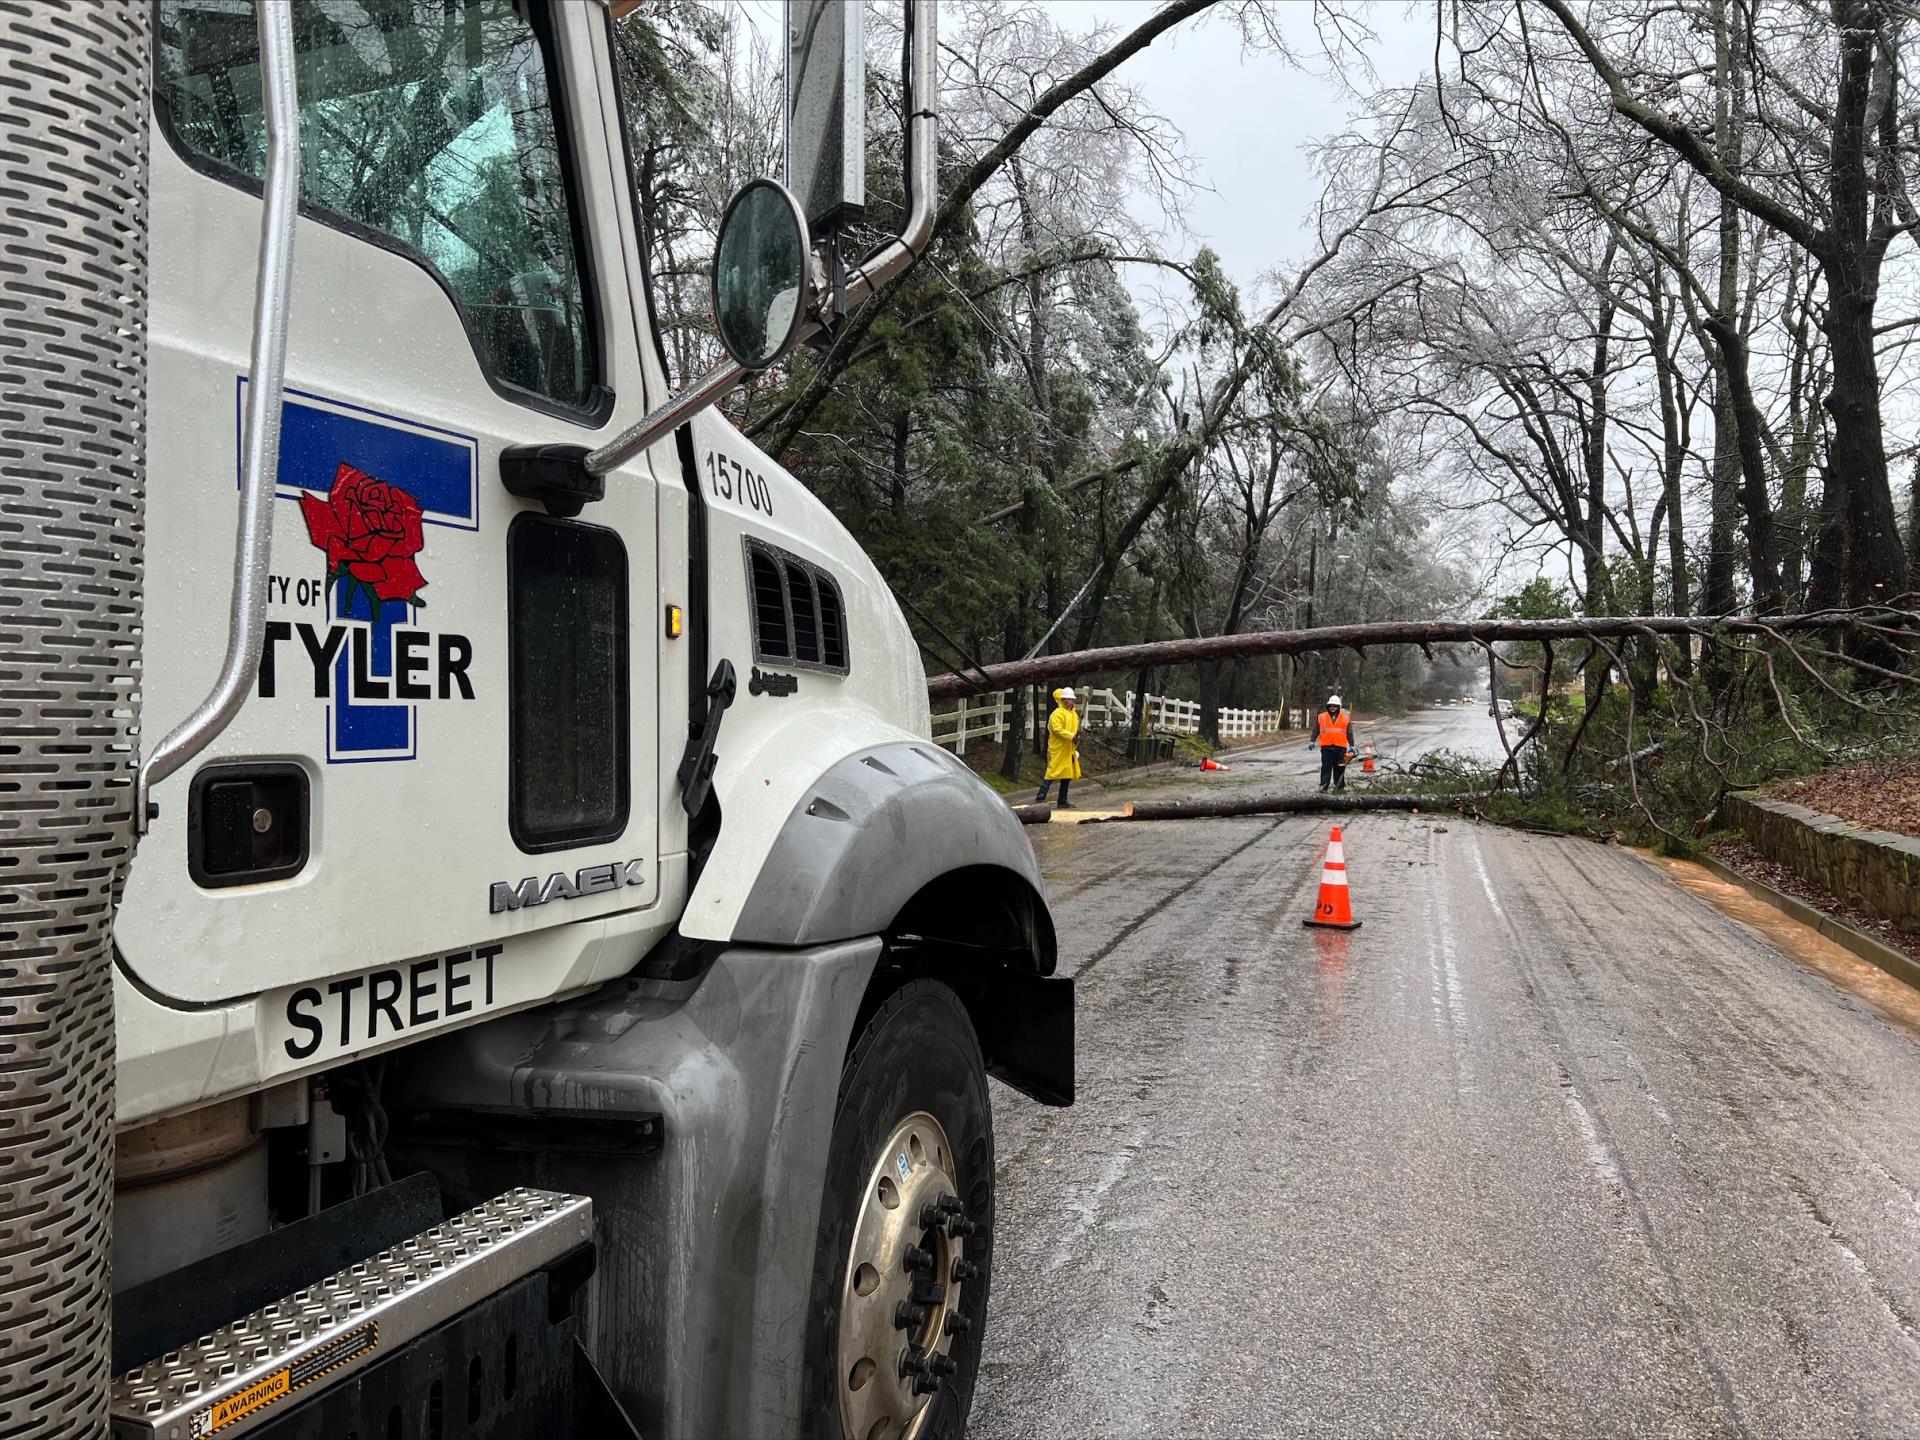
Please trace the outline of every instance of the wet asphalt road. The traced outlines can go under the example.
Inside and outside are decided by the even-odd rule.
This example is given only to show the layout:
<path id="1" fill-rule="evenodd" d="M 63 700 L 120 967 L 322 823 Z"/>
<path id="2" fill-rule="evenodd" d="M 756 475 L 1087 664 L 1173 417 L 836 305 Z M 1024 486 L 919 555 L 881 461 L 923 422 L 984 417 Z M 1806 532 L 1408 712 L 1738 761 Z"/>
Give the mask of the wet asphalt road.
<path id="1" fill-rule="evenodd" d="M 1077 782 L 1072 792 L 1077 808 L 1096 813 L 1118 808 L 1127 799 L 1183 797 L 1202 792 L 1254 795 L 1315 788 L 1319 773 L 1319 751 L 1302 736 L 1284 743 L 1230 751 L 1220 756 L 1230 771 L 1202 779 L 1190 770 L 1140 781 Z M 1462 706 L 1439 706 L 1384 720 L 1370 717 L 1356 722 L 1354 734 L 1359 745 L 1373 744 L 1378 774 L 1384 778 L 1441 750 L 1477 760 L 1497 762 L 1506 754 L 1496 725 L 1483 702 Z M 1348 785 L 1357 792 L 1369 784 L 1358 758 L 1349 766 Z M 1507 741 L 1517 742 L 1526 722 L 1507 721 Z"/>
<path id="2" fill-rule="evenodd" d="M 1053 895 L 1064 967 L 1079 975 L 1079 1104 L 1048 1111 L 998 1090 L 999 1220 L 985 1369 L 969 1433 L 979 1438 L 1082 1435 L 1915 1435 L 1920 1423 L 1920 1043 L 1627 851 L 1426 817 L 1368 815 L 1345 827 L 1359 932 L 1305 931 L 1326 824 L 1317 817 L 1038 827 L 1030 832 Z M 1273 753 L 1259 784 L 1288 769 L 1292 746 Z"/>
<path id="3" fill-rule="evenodd" d="M 1498 729 L 1483 702 L 1462 706 L 1439 706 L 1384 720 L 1356 720 L 1354 734 L 1357 745 L 1373 744 L 1378 772 L 1384 775 L 1442 750 L 1482 761 L 1498 761 L 1505 755 Z M 1251 794 L 1318 786 L 1319 752 L 1302 738 L 1262 749 L 1230 752 L 1221 757 L 1231 768 L 1231 778 L 1221 777 L 1205 782 L 1209 790 L 1229 789 Z M 1360 760 L 1349 766 L 1348 782 L 1356 790 L 1365 783 Z M 1104 808 L 1108 803 L 1098 790 L 1090 790 L 1086 801 L 1088 808 Z M 1507 741 L 1517 741 L 1526 723 L 1508 721 Z M 1115 795 L 1127 789 L 1121 784 L 1113 788 Z"/>

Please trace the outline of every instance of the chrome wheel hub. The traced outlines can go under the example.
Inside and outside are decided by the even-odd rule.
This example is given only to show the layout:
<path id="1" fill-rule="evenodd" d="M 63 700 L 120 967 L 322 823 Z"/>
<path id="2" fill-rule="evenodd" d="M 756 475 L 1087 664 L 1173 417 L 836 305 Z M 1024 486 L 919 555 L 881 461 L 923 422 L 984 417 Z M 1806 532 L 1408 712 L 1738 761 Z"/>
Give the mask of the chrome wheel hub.
<path id="1" fill-rule="evenodd" d="M 848 1440 L 909 1440 L 920 1431 L 934 1397 L 958 1368 L 951 1350 L 970 1328 L 960 1300 L 978 1269 L 966 1255 L 968 1238 L 977 1228 L 959 1197 L 953 1148 L 940 1123 L 924 1111 L 907 1116 L 888 1138 L 870 1172 L 855 1221 L 841 1297 L 837 1353 L 842 1426 Z"/>

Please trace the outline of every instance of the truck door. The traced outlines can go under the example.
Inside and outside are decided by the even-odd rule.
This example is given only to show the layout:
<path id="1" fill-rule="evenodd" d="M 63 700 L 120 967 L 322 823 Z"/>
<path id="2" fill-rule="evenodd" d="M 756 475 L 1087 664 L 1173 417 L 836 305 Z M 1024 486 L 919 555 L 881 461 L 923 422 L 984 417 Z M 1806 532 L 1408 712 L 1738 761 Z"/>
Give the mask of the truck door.
<path id="1" fill-rule="evenodd" d="M 261 996 L 266 1070 L 304 1066 L 588 983 L 622 962 L 605 953 L 606 918 L 656 905 L 658 890 L 655 491 L 643 462 L 608 477 L 606 498 L 575 518 L 553 516 L 502 489 L 499 455 L 511 445 L 593 444 L 645 411 L 638 342 L 609 200 L 616 192 L 593 73 L 592 9 L 502 0 L 300 0 L 295 4 L 302 169 L 268 636 L 256 694 L 210 753 L 164 784 L 117 929 L 124 966 L 153 993 L 197 1005 Z M 265 137 L 252 6 L 241 0 L 158 0 L 152 176 L 153 283 L 146 711 L 149 726 L 171 725 L 206 691 L 224 644 Z"/>

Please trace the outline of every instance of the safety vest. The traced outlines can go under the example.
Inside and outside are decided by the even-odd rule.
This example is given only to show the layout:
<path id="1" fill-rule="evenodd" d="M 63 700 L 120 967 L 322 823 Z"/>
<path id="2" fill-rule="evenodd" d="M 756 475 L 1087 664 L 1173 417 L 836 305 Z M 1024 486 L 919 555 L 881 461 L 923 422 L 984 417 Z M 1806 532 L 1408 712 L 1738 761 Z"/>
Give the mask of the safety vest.
<path id="1" fill-rule="evenodd" d="M 1323 747 L 1337 746 L 1348 747 L 1351 713 L 1343 710 L 1337 717 L 1324 710 L 1318 716 L 1318 744 Z"/>

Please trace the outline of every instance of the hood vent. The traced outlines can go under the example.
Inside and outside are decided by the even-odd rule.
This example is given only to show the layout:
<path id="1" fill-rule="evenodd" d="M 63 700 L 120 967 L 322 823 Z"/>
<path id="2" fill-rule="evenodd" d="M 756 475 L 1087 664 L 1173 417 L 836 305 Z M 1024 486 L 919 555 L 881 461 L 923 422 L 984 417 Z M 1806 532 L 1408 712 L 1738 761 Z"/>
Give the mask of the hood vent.
<path id="1" fill-rule="evenodd" d="M 850 654 L 845 606 L 837 579 L 821 567 L 754 537 L 744 538 L 756 662 L 835 674 L 848 673 Z"/>

